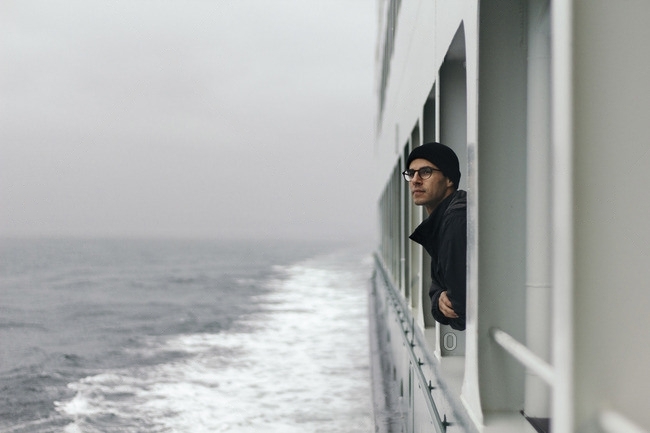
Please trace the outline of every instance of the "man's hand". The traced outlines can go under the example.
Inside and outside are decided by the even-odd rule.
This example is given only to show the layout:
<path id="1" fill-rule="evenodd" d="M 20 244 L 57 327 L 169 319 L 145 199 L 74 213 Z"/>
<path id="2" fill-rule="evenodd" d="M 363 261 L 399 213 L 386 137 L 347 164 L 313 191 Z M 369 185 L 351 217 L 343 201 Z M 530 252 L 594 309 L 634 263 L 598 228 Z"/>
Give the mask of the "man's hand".
<path id="1" fill-rule="evenodd" d="M 453 309 L 452 304 L 447 295 L 447 291 L 443 291 L 439 297 L 438 304 L 439 309 L 445 317 L 452 318 L 457 318 L 459 317 Z"/>

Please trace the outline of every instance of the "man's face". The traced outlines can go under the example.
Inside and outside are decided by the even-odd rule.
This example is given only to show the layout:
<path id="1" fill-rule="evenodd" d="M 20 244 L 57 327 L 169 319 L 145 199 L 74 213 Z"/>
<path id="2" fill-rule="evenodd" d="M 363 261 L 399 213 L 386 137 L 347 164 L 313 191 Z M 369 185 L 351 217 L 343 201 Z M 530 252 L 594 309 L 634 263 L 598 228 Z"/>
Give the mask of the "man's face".
<path id="1" fill-rule="evenodd" d="M 452 181 L 445 176 L 442 172 L 437 170 L 438 167 L 426 159 L 415 159 L 409 164 L 409 169 L 418 170 L 424 167 L 430 167 L 435 169 L 428 179 L 423 179 L 416 173 L 415 177 L 409 182 L 409 186 L 413 200 L 416 205 L 425 206 L 429 214 L 449 195 L 455 190 L 454 186 Z"/>

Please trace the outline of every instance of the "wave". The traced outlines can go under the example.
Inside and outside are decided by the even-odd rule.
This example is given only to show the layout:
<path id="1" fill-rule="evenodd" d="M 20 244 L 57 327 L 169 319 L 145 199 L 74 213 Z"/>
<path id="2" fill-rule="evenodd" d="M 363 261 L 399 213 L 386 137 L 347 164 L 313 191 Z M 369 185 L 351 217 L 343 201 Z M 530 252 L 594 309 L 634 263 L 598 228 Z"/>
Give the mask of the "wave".
<path id="1" fill-rule="evenodd" d="M 151 338 L 143 351 L 154 357 L 166 353 L 183 354 L 174 360 L 156 365 L 124 369 L 89 376 L 68 386 L 76 393 L 73 399 L 55 403 L 59 413 L 73 420 L 65 432 L 137 432 L 141 431 L 210 432 L 251 432 L 288 433 L 310 431 L 366 432 L 371 430 L 365 315 L 365 279 L 347 267 L 336 272 L 318 267 L 317 261 L 284 268 L 285 278 L 275 281 L 276 290 L 260 297 L 266 311 L 251 316 L 246 320 L 250 327 L 247 332 L 195 333 L 167 338 Z"/>
<path id="2" fill-rule="evenodd" d="M 108 255 L 99 244 L 94 247 L 111 267 L 97 267 L 97 275 L 86 275 L 93 283 L 82 290 L 68 277 L 51 280 L 50 275 L 70 275 L 69 269 L 59 269 L 60 261 L 39 275 L 11 276 L 10 293 L 13 304 L 4 307 L 5 319 L 0 324 L 4 342 L 12 345 L 11 359 L 0 367 L 0 433 L 91 432 L 259 432 L 280 433 L 329 431 L 364 432 L 371 431 L 367 338 L 365 327 L 366 299 L 365 283 L 371 268 L 357 255 L 335 253 L 306 260 L 276 261 L 278 248 L 258 254 L 265 260 L 249 262 L 247 253 L 242 261 L 229 250 L 218 257 L 206 257 L 206 247 L 184 257 L 175 249 L 154 251 L 164 264 L 137 262 L 138 255 L 132 254 L 125 273 L 115 263 L 123 258 Z M 296 252 L 279 251 L 283 257 L 295 257 Z"/>

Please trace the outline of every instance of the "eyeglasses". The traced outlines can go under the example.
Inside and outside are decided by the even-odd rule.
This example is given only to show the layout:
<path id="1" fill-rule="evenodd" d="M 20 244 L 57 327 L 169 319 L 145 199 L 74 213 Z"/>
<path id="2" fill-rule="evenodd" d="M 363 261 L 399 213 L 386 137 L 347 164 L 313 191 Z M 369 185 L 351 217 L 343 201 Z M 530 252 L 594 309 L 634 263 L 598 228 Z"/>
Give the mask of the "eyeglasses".
<path id="1" fill-rule="evenodd" d="M 428 167 L 423 167 L 417 170 L 411 169 L 405 170 L 402 174 L 405 180 L 409 182 L 414 179 L 416 172 L 421 179 L 425 180 L 431 177 L 434 171 L 442 171 L 432 167 Z"/>

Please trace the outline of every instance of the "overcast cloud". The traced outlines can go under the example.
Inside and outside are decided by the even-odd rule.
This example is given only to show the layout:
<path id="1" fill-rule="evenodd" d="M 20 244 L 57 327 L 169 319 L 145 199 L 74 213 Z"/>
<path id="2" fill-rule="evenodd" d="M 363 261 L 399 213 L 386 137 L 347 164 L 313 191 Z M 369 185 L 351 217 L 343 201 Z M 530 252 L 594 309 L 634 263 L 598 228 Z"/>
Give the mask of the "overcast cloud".
<path id="1" fill-rule="evenodd" d="M 256 237 L 365 238 L 374 236 L 377 183 L 372 171 L 374 120 L 374 43 L 376 28 L 376 0 L 5 0 L 0 9 L 0 236 L 59 236 Z"/>

